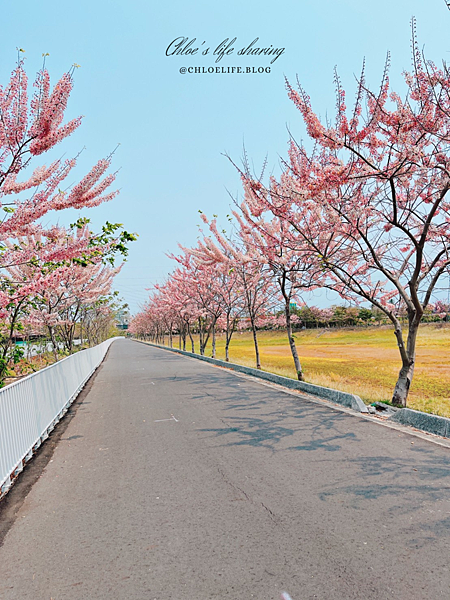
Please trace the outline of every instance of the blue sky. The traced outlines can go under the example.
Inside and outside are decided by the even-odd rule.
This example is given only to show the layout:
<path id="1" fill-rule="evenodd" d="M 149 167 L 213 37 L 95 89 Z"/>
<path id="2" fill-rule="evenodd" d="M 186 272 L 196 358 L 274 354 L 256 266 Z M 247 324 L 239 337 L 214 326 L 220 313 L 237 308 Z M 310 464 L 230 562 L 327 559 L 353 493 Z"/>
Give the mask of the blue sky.
<path id="1" fill-rule="evenodd" d="M 50 53 L 47 63 L 53 82 L 73 63 L 79 63 L 67 116 L 85 115 L 80 130 L 58 147 L 58 154 L 73 155 L 85 146 L 78 168 L 79 178 L 101 157 L 107 155 L 120 143 L 114 158 L 114 169 L 120 169 L 116 184 L 122 191 L 115 201 L 85 212 L 97 229 L 106 220 L 124 223 L 127 229 L 139 233 L 139 240 L 132 245 L 129 258 L 115 285 L 135 312 L 149 294 L 144 289 L 163 279 L 173 266 L 165 254 L 177 251 L 177 241 L 187 246 L 197 243 L 198 210 L 224 217 L 229 212 L 230 196 L 240 194 L 240 179 L 224 153 L 239 163 L 244 145 L 257 171 L 268 154 L 268 172 L 278 172 L 279 158 L 287 153 L 288 129 L 299 139 L 305 135 L 300 116 L 287 97 L 283 77 L 295 82 L 296 75 L 313 100 L 313 105 L 322 116 L 334 114 L 333 68 L 336 64 L 350 101 L 354 94 L 356 78 L 365 56 L 367 81 L 372 88 L 379 85 L 387 50 L 392 54 L 391 81 L 393 89 L 402 89 L 402 71 L 410 66 L 410 18 L 416 16 L 419 42 L 428 57 L 438 62 L 450 58 L 450 14 L 443 0 L 387 1 L 369 2 L 354 0 L 311 2 L 304 0 L 281 2 L 172 2 L 165 4 L 157 2 L 101 0 L 70 3 L 48 0 L 39 3 L 25 0 L 19 3 L 5 3 L 0 49 L 0 76 L 3 83 L 14 66 L 17 47 L 25 48 L 30 79 L 41 66 L 41 53 Z M 166 56 L 166 48 L 177 37 L 197 38 L 194 47 L 215 49 L 223 40 L 237 38 L 233 53 L 215 64 L 216 56 Z M 180 74 L 180 67 L 218 67 L 271 67 L 271 73 Z M 272 65 L 273 56 L 238 56 L 236 51 L 249 45 L 256 37 L 260 39 L 253 47 L 285 48 L 284 52 Z M 75 212 L 51 216 L 51 221 L 67 224 L 79 215 Z M 334 300 L 330 295 L 311 300 L 323 306 Z"/>

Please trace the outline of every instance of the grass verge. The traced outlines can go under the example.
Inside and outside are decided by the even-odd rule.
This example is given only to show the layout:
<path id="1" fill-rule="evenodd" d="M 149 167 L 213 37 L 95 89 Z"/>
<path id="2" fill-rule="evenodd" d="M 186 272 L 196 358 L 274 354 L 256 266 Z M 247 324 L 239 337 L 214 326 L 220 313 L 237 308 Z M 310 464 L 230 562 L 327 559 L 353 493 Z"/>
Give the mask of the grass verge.
<path id="1" fill-rule="evenodd" d="M 392 328 L 384 326 L 364 329 L 330 329 L 304 330 L 295 334 L 297 348 L 307 382 L 357 394 L 367 403 L 378 401 L 390 401 L 400 367 L 400 358 Z M 419 332 L 415 373 L 408 400 L 409 408 L 450 418 L 450 326 L 439 324 L 423 324 Z M 280 331 L 261 331 L 258 336 L 263 370 L 292 378 L 296 376 L 286 334 Z M 253 340 L 249 332 L 237 333 L 233 337 L 230 347 L 230 361 L 250 367 L 255 367 Z M 216 358 L 225 360 L 225 341 L 223 336 L 218 336 Z M 210 342 L 205 355 L 211 356 Z M 196 338 L 195 350 L 199 353 L 199 344 Z M 174 346 L 178 347 L 178 340 L 174 340 Z"/>

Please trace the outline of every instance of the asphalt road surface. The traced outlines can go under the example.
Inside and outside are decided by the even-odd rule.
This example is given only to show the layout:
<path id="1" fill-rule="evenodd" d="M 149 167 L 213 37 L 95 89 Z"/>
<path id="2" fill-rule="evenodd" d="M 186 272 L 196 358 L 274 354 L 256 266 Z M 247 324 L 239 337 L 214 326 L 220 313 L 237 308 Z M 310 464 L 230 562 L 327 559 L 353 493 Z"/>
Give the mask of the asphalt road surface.
<path id="1" fill-rule="evenodd" d="M 114 342 L 108 356 L 67 426 L 39 478 L 22 492 L 19 482 L 9 495 L 7 510 L 1 511 L 9 526 L 0 549 L 0 599 L 5 600 L 215 600 L 279 599 L 284 590 L 295 600 L 450 599 L 450 449 L 298 397 L 202 362 L 128 340 Z"/>

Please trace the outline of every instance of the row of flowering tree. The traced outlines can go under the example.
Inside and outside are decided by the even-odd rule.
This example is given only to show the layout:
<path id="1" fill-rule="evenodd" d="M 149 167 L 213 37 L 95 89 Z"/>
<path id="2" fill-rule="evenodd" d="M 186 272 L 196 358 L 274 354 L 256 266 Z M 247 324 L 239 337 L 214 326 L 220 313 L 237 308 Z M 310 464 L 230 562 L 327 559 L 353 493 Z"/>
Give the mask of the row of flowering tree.
<path id="1" fill-rule="evenodd" d="M 18 358 L 13 339 L 27 335 L 49 335 L 56 360 L 60 344 L 64 343 L 68 351 L 72 351 L 76 324 L 88 319 L 87 315 L 100 306 L 105 306 L 111 291 L 113 277 L 119 270 L 113 266 L 115 256 L 128 253 L 126 244 L 135 237 L 123 230 L 122 225 L 107 223 L 98 234 L 89 229 L 89 219 L 81 218 L 70 227 L 43 226 L 43 217 L 69 208 L 84 209 L 94 207 L 115 197 L 118 191 L 109 191 L 116 175 L 108 172 L 112 156 L 102 159 L 77 183 L 70 183 L 78 158 L 56 158 L 47 165 L 33 163 L 37 158 L 53 149 L 79 127 L 82 118 L 63 121 L 73 84 L 74 67 L 64 74 L 52 88 L 45 63 L 33 83 L 34 92 L 29 99 L 29 84 L 24 64 L 23 51 L 19 51 L 18 62 L 7 84 L 0 87 L 0 210 L 3 216 L 0 220 L 0 383 L 4 379 L 11 361 Z"/>
<path id="2" fill-rule="evenodd" d="M 204 355 L 207 343 L 211 341 L 212 357 L 216 356 L 216 331 L 223 332 L 225 339 L 225 359 L 229 362 L 229 349 L 232 336 L 237 329 L 251 329 L 254 344 L 256 368 L 262 368 L 258 340 L 258 330 L 262 328 L 275 328 L 280 326 L 280 318 L 288 333 L 290 345 L 298 376 L 302 379 L 302 371 L 292 333 L 292 325 L 301 323 L 293 309 L 299 288 L 292 272 L 282 271 L 280 276 L 265 262 L 244 227 L 238 230 L 232 241 L 217 231 L 216 220 L 210 221 L 202 214 L 203 220 L 210 230 L 210 235 L 206 236 L 193 248 L 182 248 L 182 255 L 171 257 L 179 264 L 164 284 L 156 286 L 143 310 L 131 320 L 130 329 L 134 335 L 149 337 L 158 343 L 164 343 L 166 336 L 171 346 L 174 332 L 179 333 L 181 346 L 185 349 L 188 340 L 194 353 L 194 332 L 199 336 L 200 354 Z"/>
<path id="3" fill-rule="evenodd" d="M 392 398 L 393 405 L 405 406 L 415 367 L 418 329 L 432 301 L 439 301 L 438 291 L 447 285 L 450 266 L 450 204 L 448 198 L 450 186 L 450 71 L 445 63 L 440 67 L 424 59 L 418 48 L 413 20 L 412 50 L 413 70 L 404 74 L 406 92 L 402 95 L 391 90 L 388 75 L 389 57 L 379 90 L 374 92 L 366 85 L 363 71 L 359 79 L 354 107 L 348 112 L 344 90 L 336 73 L 337 110 L 335 123 L 322 122 L 313 110 L 310 99 L 299 83 L 297 90 L 287 81 L 288 95 L 303 117 L 310 143 L 303 145 L 291 139 L 280 177 L 271 176 L 267 182 L 251 173 L 246 162 L 239 170 L 243 186 L 243 198 L 234 213 L 236 243 L 217 231 L 215 220 L 207 222 L 211 232 L 193 249 L 184 252 L 193 276 L 184 270 L 188 290 L 195 278 L 202 286 L 207 269 L 239 277 L 238 287 L 246 302 L 245 279 L 249 278 L 253 290 L 265 280 L 271 296 L 284 305 L 287 332 L 298 377 L 303 378 L 291 329 L 290 308 L 293 298 L 303 290 L 332 289 L 354 305 L 370 305 L 392 324 L 401 360 L 401 367 Z M 196 307 L 206 319 L 208 302 Z M 268 302 L 265 298 L 263 306 L 267 312 Z"/>

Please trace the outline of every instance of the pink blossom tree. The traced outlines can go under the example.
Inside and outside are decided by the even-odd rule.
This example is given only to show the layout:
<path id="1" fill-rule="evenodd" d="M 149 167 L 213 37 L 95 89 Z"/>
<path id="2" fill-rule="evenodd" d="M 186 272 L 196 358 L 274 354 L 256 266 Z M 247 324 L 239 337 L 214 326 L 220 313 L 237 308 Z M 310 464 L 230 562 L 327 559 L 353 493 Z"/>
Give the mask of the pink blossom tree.
<path id="1" fill-rule="evenodd" d="M 210 337 L 212 337 L 212 356 L 215 357 L 216 351 L 216 324 L 223 311 L 221 300 L 220 275 L 211 265 L 205 262 L 196 262 L 191 259 L 193 255 L 191 249 L 181 247 L 183 251 L 182 256 L 169 255 L 184 266 L 183 277 L 189 281 L 189 286 L 190 290 L 188 296 L 196 303 L 198 314 L 198 324 L 200 347 L 200 354 L 203 355 Z"/>
<path id="2" fill-rule="evenodd" d="M 250 322 L 255 350 L 256 367 L 260 370 L 261 364 L 257 332 L 257 321 L 269 312 L 273 304 L 273 290 L 271 278 L 264 269 L 264 263 L 255 250 L 254 245 L 249 243 L 248 237 L 238 235 L 236 241 L 232 242 L 217 230 L 216 219 L 209 221 L 206 216 L 202 214 L 202 219 L 209 227 L 217 243 L 210 237 L 204 237 L 195 249 L 190 249 L 189 253 L 198 264 L 212 266 L 222 263 L 226 269 L 234 271 L 237 277 L 244 301 L 245 311 Z"/>
<path id="3" fill-rule="evenodd" d="M 77 158 L 53 160 L 50 165 L 33 166 L 34 159 L 52 149 L 77 129 L 81 123 L 81 118 L 76 118 L 64 123 L 64 117 L 73 84 L 74 67 L 62 76 L 52 89 L 45 63 L 35 78 L 33 96 L 29 99 L 28 80 L 20 50 L 19 58 L 8 83 L 0 88 L 0 208 L 4 215 L 0 222 L 0 318 L 3 322 L 2 351 L 7 353 L 14 332 L 22 316 L 29 319 L 28 308 L 36 297 L 55 289 L 55 282 L 61 282 L 65 274 L 78 270 L 79 281 L 89 279 L 88 272 L 81 271 L 81 266 L 97 264 L 107 256 L 111 262 L 116 251 L 126 255 L 126 243 L 136 238 L 126 232 L 115 235 L 120 225 L 107 223 L 96 237 L 84 226 L 88 221 L 82 218 L 78 225 L 79 235 L 74 236 L 58 227 L 43 228 L 39 220 L 52 211 L 59 211 L 69 208 L 90 208 L 115 197 L 118 191 L 107 191 L 115 179 L 115 174 L 107 174 L 112 155 L 101 160 L 76 184 L 67 186 L 67 178 L 77 164 Z"/>
<path id="4" fill-rule="evenodd" d="M 252 256 L 268 270 L 276 290 L 281 299 L 284 314 L 285 326 L 297 376 L 299 380 L 303 380 L 303 373 L 296 346 L 292 328 L 292 303 L 302 291 L 314 289 L 319 286 L 322 278 L 322 271 L 313 252 L 305 246 L 304 252 L 299 252 L 297 243 L 293 248 L 291 243 L 294 232 L 286 220 L 277 216 L 265 215 L 268 206 L 254 201 L 259 199 L 246 184 L 249 177 L 248 167 L 245 174 L 241 173 L 244 184 L 245 195 L 240 207 L 240 213 L 233 211 L 238 227 L 238 235 L 244 242 L 246 248 L 252 249 Z"/>
<path id="5" fill-rule="evenodd" d="M 219 266 L 220 287 L 218 292 L 223 312 L 223 328 L 225 335 L 225 360 L 229 363 L 229 350 L 231 341 L 233 334 L 236 330 L 237 324 L 244 313 L 245 307 L 242 287 L 237 270 L 225 263 Z"/>
<path id="6" fill-rule="evenodd" d="M 407 93 L 404 99 L 390 90 L 387 68 L 378 94 L 366 87 L 363 74 L 359 82 L 356 103 L 352 113 L 347 115 L 344 91 L 336 75 L 337 113 L 335 125 L 323 124 L 312 110 L 310 99 L 300 86 L 298 92 L 288 83 L 289 96 L 302 114 L 309 135 L 316 143 L 312 154 L 292 141 L 284 172 L 279 181 L 272 179 L 268 189 L 248 178 L 246 182 L 255 200 L 291 225 L 295 231 L 299 252 L 306 248 L 314 252 L 327 275 L 325 286 L 335 290 L 345 299 L 368 301 L 387 316 L 393 325 L 401 360 L 401 367 L 392 398 L 393 405 L 405 406 L 415 367 L 417 334 L 421 320 L 440 278 L 448 272 L 450 264 L 450 205 L 447 197 L 450 186 L 450 72 L 445 64 L 440 68 L 431 62 L 425 62 L 419 52 L 413 30 L 413 71 L 405 74 Z M 406 339 L 398 313 L 402 305 L 406 307 L 407 323 Z"/>
<path id="7" fill-rule="evenodd" d="M 55 328 L 59 327 L 67 335 L 68 351 L 72 350 L 74 327 L 82 307 L 95 301 L 109 293 L 113 278 L 120 268 L 114 269 L 103 264 L 111 247 L 111 243 L 101 247 L 91 241 L 96 238 L 85 225 L 72 231 L 57 227 L 18 239 L 20 251 L 27 259 L 16 265 L 7 267 L 3 279 L 3 285 L 9 294 L 9 307 L 10 341 L 14 325 L 17 321 L 21 311 L 25 311 L 35 323 L 39 323 L 49 331 L 56 361 L 58 347 Z"/>
<path id="8" fill-rule="evenodd" d="M 107 192 L 107 188 L 114 182 L 115 174 L 105 174 L 111 163 L 111 157 L 100 160 L 82 180 L 71 188 L 63 190 L 63 183 L 77 163 L 77 158 L 53 161 L 49 166 L 38 166 L 30 173 L 32 159 L 48 151 L 74 132 L 81 123 L 81 118 L 76 118 L 64 124 L 64 115 L 73 85 L 73 68 L 62 76 L 51 90 L 49 74 L 45 66 L 40 70 L 34 82 L 35 91 L 30 103 L 28 96 L 28 82 L 23 59 L 19 59 L 8 84 L 4 87 L 0 86 L 0 203 L 5 214 L 0 226 L 0 242 L 34 232 L 38 220 L 50 211 L 58 211 L 68 208 L 88 208 L 109 200 L 117 195 L 117 191 Z M 19 176 L 27 173 L 27 178 L 20 182 Z"/>

